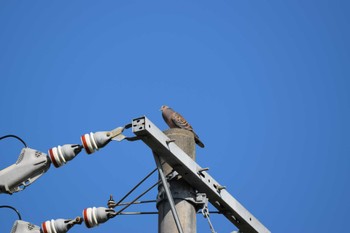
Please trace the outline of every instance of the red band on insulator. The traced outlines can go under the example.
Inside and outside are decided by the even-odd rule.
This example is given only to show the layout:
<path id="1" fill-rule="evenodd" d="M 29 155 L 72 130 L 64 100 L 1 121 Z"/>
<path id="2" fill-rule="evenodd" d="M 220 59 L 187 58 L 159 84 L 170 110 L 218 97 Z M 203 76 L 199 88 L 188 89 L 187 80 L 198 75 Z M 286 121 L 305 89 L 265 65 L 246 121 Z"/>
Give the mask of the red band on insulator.
<path id="1" fill-rule="evenodd" d="M 91 154 L 92 152 L 92 150 L 91 152 L 87 144 L 85 137 L 85 135 L 84 135 L 81 137 L 83 145 L 87 153 L 87 154 Z"/>
<path id="2" fill-rule="evenodd" d="M 57 163 L 57 161 L 56 161 L 54 156 L 53 153 L 53 149 L 52 147 L 49 151 L 49 155 L 52 162 L 57 169 L 59 166 Z"/>
<path id="3" fill-rule="evenodd" d="M 92 227 L 89 222 L 89 220 L 87 214 L 87 209 L 84 209 L 83 214 L 84 221 L 86 226 L 88 227 L 86 228 L 91 228 Z"/>
<path id="4" fill-rule="evenodd" d="M 45 225 L 45 223 L 47 222 L 43 222 L 42 225 L 42 227 L 43 233 L 47 233 L 46 223 Z"/>

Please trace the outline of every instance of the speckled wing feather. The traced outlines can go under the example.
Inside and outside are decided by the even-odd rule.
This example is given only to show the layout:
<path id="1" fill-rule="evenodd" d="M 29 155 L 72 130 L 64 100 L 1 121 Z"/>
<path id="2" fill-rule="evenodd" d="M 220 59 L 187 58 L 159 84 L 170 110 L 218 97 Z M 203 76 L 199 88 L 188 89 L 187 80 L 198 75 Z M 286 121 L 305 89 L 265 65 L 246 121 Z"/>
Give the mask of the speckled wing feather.
<path id="1" fill-rule="evenodd" d="M 175 125 L 179 128 L 185 129 L 193 132 L 193 128 L 192 127 L 179 113 L 175 112 L 173 112 L 171 116 L 171 119 Z"/>

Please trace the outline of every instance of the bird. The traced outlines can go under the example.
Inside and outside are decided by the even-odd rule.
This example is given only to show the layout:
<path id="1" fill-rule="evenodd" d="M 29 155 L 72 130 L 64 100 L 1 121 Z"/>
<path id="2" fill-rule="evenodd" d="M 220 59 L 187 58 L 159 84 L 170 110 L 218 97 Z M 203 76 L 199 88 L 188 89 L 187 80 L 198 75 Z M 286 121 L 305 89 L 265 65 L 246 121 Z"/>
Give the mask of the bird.
<path id="1" fill-rule="evenodd" d="M 190 131 L 194 134 L 195 143 L 200 147 L 203 148 L 205 147 L 203 143 L 199 138 L 198 136 L 194 131 L 192 127 L 186 120 L 183 116 L 176 112 L 171 108 L 165 105 L 163 105 L 160 110 L 162 111 L 162 116 L 164 120 L 170 128 L 179 128 L 184 129 Z"/>

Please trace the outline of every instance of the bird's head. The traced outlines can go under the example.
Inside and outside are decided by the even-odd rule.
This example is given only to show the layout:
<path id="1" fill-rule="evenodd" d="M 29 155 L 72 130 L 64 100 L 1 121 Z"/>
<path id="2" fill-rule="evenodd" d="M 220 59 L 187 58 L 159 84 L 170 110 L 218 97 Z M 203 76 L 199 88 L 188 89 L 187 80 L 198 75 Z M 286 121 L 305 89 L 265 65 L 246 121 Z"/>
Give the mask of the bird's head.
<path id="1" fill-rule="evenodd" d="M 162 110 L 162 112 L 167 109 L 169 109 L 169 107 L 165 105 L 162 105 L 160 109 L 161 112 Z"/>

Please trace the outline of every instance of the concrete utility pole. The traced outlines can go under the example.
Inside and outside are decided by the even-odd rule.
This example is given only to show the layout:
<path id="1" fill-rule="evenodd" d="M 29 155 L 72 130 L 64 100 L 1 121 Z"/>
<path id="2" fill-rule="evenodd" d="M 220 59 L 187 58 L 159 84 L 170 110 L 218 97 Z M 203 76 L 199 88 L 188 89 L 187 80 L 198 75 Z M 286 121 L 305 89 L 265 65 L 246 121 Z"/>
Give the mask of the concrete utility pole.
<path id="1" fill-rule="evenodd" d="M 184 233 L 196 233 L 196 209 L 193 203 L 186 200 L 194 200 L 196 196 L 195 190 L 184 180 L 179 176 L 170 180 L 169 183 L 171 192 L 182 228 Z M 172 214 L 169 202 L 167 199 L 163 185 L 162 183 L 158 188 L 158 197 L 157 206 L 159 214 L 158 215 L 158 233 L 178 233 L 178 230 L 174 220 L 173 214 Z M 178 146 L 188 155 L 195 161 L 195 142 L 193 133 L 189 131 L 181 129 L 169 129 L 164 132 L 173 142 Z M 166 176 L 174 170 L 165 162 L 162 167 Z M 163 164 L 163 159 L 160 160 Z"/>

